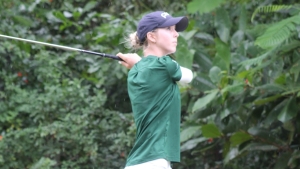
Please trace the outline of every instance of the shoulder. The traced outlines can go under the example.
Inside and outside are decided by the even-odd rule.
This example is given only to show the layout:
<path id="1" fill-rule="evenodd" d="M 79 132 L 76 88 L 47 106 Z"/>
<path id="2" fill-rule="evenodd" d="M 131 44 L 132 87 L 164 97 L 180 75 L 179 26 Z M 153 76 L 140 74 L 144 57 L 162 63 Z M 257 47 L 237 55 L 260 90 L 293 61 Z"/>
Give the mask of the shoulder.
<path id="1" fill-rule="evenodd" d="M 133 66 L 132 70 L 138 71 L 149 68 L 154 69 L 159 69 L 163 68 L 168 69 L 179 69 L 180 67 L 178 63 L 169 56 L 166 56 L 160 57 L 149 55 L 151 56 L 144 57 L 137 63 Z"/>

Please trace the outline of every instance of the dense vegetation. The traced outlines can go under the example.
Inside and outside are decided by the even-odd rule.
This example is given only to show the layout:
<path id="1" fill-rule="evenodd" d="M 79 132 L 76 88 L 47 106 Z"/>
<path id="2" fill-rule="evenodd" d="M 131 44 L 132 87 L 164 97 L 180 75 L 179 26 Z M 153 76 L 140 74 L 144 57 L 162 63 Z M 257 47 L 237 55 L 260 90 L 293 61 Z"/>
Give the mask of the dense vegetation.
<path id="1" fill-rule="evenodd" d="M 195 77 L 191 85 L 180 86 L 182 98 L 182 126 L 181 139 L 182 163 L 173 165 L 173 169 L 215 169 L 219 168 L 238 169 L 255 169 L 259 168 L 282 169 L 286 168 L 293 169 L 300 167 L 300 153 L 299 149 L 300 139 L 300 77 L 300 7 L 296 0 L 254 0 L 209 0 L 176 0 L 172 1 L 150 0 L 143 1 L 129 0 L 94 1 L 90 0 L 11 0 L 0 3 L 0 34 L 51 43 L 110 54 L 134 52 L 126 48 L 125 39 L 128 34 L 134 31 L 138 20 L 147 12 L 157 10 L 165 10 L 175 16 L 184 15 L 189 16 L 190 22 L 187 31 L 180 33 L 179 44 L 176 53 L 172 56 L 182 65 L 193 69 Z M 60 168 L 85 169 L 100 168 L 107 169 L 124 168 L 126 157 L 134 141 L 135 131 L 126 85 L 127 69 L 118 64 L 115 60 L 12 40 L 0 38 L 0 169 L 56 169 Z"/>

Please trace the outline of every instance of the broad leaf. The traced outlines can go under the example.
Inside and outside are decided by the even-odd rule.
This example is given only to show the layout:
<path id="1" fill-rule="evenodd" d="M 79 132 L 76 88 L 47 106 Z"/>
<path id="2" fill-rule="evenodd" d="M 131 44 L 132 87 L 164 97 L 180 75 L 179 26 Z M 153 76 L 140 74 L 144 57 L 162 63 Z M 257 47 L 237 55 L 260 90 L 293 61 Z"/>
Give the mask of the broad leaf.
<path id="1" fill-rule="evenodd" d="M 281 144 L 285 144 L 285 142 L 283 141 L 275 135 L 271 133 L 270 132 L 269 130 L 262 128 L 254 127 L 252 127 L 248 129 L 248 133 L 253 136 L 255 136 L 257 140 L 263 143 L 268 142 L 266 143 Z"/>
<path id="2" fill-rule="evenodd" d="M 241 93 L 243 91 L 244 87 L 245 84 L 243 83 L 236 83 L 238 84 L 228 85 L 224 88 L 221 90 L 222 94 L 228 92 L 229 92 L 234 95 L 237 94 Z"/>
<path id="3" fill-rule="evenodd" d="M 255 100 L 254 103 L 256 105 L 262 105 L 276 100 L 281 97 L 283 97 L 279 94 L 277 95 L 271 96 L 266 98 Z"/>
<path id="4" fill-rule="evenodd" d="M 16 22 L 17 22 L 24 26 L 29 27 L 33 25 L 33 22 L 28 18 L 26 16 L 14 15 L 13 18 L 15 21 Z"/>
<path id="5" fill-rule="evenodd" d="M 247 133 L 243 132 L 237 132 L 233 134 L 230 138 L 231 146 L 235 146 L 239 145 L 244 142 L 249 140 L 253 137 Z"/>
<path id="6" fill-rule="evenodd" d="M 274 169 L 281 169 L 286 168 L 289 161 L 291 157 L 291 152 L 284 152 L 286 153 L 282 153 L 278 159 L 277 158 L 276 163 Z"/>
<path id="7" fill-rule="evenodd" d="M 295 97 L 290 97 L 292 98 L 289 98 L 285 106 L 282 110 L 280 114 L 278 116 L 278 120 L 279 120 L 284 123 L 285 122 L 291 119 L 296 116 L 298 111 L 299 111 L 299 107 L 298 105 L 300 104 L 297 104 L 296 99 Z"/>
<path id="8" fill-rule="evenodd" d="M 195 103 L 192 110 L 194 112 L 200 109 L 204 108 L 215 98 L 219 91 L 220 90 L 213 90 L 212 92 L 203 97 L 198 99 Z"/>
<path id="9" fill-rule="evenodd" d="M 183 37 L 179 36 L 178 41 L 178 43 L 176 55 L 176 61 L 182 66 L 187 68 L 192 69 L 193 60 L 195 51 L 194 50 L 190 50 L 187 43 L 187 39 L 186 41 Z"/>
<path id="10" fill-rule="evenodd" d="M 258 37 L 256 41 L 255 40 L 255 44 L 263 48 L 264 49 L 268 49 L 276 47 L 286 40 L 292 36 L 292 33 L 297 31 L 296 26 L 300 24 L 300 15 L 296 15 L 291 17 L 290 17 L 272 25 L 273 26 L 270 26 L 262 36 Z"/>
<path id="11" fill-rule="evenodd" d="M 211 68 L 209 72 L 209 76 L 212 82 L 216 83 L 220 83 L 218 82 L 220 81 L 222 76 L 221 73 L 221 69 L 219 67 L 215 66 Z"/>
<path id="12" fill-rule="evenodd" d="M 231 148 L 227 153 L 224 159 L 224 163 L 226 164 L 231 160 L 235 159 L 240 153 L 238 149 L 239 148 Z"/>
<path id="13" fill-rule="evenodd" d="M 181 149 L 181 152 L 185 151 L 190 150 L 196 147 L 198 143 L 202 142 L 207 140 L 207 138 L 202 137 L 200 138 L 192 139 L 188 141 L 182 145 L 181 146 L 180 151 Z"/>
<path id="14" fill-rule="evenodd" d="M 246 4 L 242 4 L 240 8 L 240 14 L 238 20 L 239 18 L 239 30 L 244 31 L 245 31 L 248 25 L 247 24 L 248 17 L 247 14 Z"/>
<path id="15" fill-rule="evenodd" d="M 293 64 L 291 69 L 290 70 L 293 75 L 294 73 L 294 81 L 296 82 L 298 79 L 300 71 L 300 59 L 295 63 Z M 300 46 L 300 43 L 297 45 Z"/>
<path id="16" fill-rule="evenodd" d="M 199 126 L 195 126 L 186 128 L 182 131 L 181 130 L 180 137 L 180 142 L 184 142 L 192 137 L 195 133 L 200 132 L 202 131 L 200 129 L 202 128 Z"/>
<path id="17" fill-rule="evenodd" d="M 232 25 L 231 20 L 230 20 L 228 12 L 223 8 L 221 8 L 216 11 L 215 23 L 214 24 L 217 30 L 217 32 L 220 38 L 223 42 L 228 43 L 230 38 L 230 32 Z"/>
<path id="18" fill-rule="evenodd" d="M 193 1 L 188 3 L 187 8 L 188 12 L 190 13 L 194 13 L 199 12 L 201 14 L 205 13 L 210 12 L 218 7 L 224 2 L 226 1 L 224 0 L 209 0 L 211 1 L 203 0 L 193 0 Z"/>
<path id="19" fill-rule="evenodd" d="M 243 41 L 245 37 L 245 35 L 243 31 L 239 30 L 238 31 L 234 33 L 231 39 L 231 46 L 234 48 L 238 48 L 241 44 L 242 46 Z"/>
<path id="20" fill-rule="evenodd" d="M 88 11 L 95 7 L 95 5 L 98 3 L 95 1 L 90 1 L 84 6 L 83 11 L 84 12 Z"/>
<path id="21" fill-rule="evenodd" d="M 244 151 L 271 151 L 278 150 L 278 147 L 277 147 L 273 145 L 264 144 L 260 143 L 251 143 L 247 145 L 243 150 Z"/>
<path id="22" fill-rule="evenodd" d="M 217 52 L 215 57 L 213 61 L 213 64 L 214 66 L 218 66 L 221 70 L 228 71 L 229 69 L 231 58 L 230 47 L 219 39 L 215 39 L 216 47 Z"/>
<path id="23" fill-rule="evenodd" d="M 203 136 L 207 138 L 217 138 L 221 136 L 222 136 L 222 134 L 219 130 L 215 124 L 209 124 L 205 125 L 201 127 L 202 133 Z"/>
<path id="24" fill-rule="evenodd" d="M 200 75 L 194 78 L 192 84 L 193 82 L 193 84 L 198 90 L 203 92 L 209 90 L 214 89 L 216 86 L 211 82 L 209 77 L 208 76 L 204 74 L 200 74 Z"/>
<path id="25" fill-rule="evenodd" d="M 280 113 L 282 109 L 285 105 L 286 104 L 286 100 L 284 100 L 278 104 L 273 108 L 272 108 L 270 112 L 268 112 L 268 114 L 266 118 L 266 119 L 262 122 L 268 126 L 272 124 L 273 122 L 277 121 L 277 117 L 279 113 Z"/>
<path id="26" fill-rule="evenodd" d="M 38 162 L 33 165 L 30 169 L 39 169 L 43 168 L 44 169 L 49 169 L 53 167 L 51 166 L 55 166 L 57 162 L 48 158 L 46 158 L 42 157 Z"/>
<path id="27" fill-rule="evenodd" d="M 275 12 L 283 10 L 285 10 L 289 9 L 293 7 L 292 5 L 270 5 L 268 6 L 261 6 L 255 9 L 255 10 L 252 15 L 251 20 L 252 21 L 253 21 L 256 14 L 261 13 L 266 13 Z"/>

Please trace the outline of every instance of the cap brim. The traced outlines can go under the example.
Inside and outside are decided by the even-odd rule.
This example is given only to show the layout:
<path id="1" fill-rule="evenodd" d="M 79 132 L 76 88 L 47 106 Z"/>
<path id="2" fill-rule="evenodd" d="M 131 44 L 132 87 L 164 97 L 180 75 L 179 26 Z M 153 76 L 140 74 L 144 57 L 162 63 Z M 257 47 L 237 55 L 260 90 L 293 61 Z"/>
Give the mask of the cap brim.
<path id="1" fill-rule="evenodd" d="M 184 31 L 187 27 L 188 26 L 188 22 L 189 22 L 187 17 L 173 17 L 175 18 L 171 18 L 169 19 L 161 25 L 159 26 L 160 28 L 176 25 L 175 31 L 176 30 L 178 32 Z"/>

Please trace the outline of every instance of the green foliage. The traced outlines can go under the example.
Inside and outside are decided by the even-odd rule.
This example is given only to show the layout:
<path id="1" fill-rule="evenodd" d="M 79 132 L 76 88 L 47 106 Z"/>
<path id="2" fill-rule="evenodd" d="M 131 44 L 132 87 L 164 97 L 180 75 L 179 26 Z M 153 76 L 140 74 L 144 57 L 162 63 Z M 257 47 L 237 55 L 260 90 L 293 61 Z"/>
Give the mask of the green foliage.
<path id="1" fill-rule="evenodd" d="M 269 16 L 268 20 L 273 20 L 272 24 L 261 25 L 257 23 L 251 22 L 251 18 L 245 17 L 251 15 L 255 9 L 253 16 L 263 12 L 273 12 L 285 9 L 291 10 L 290 6 L 277 6 L 256 9 L 252 3 L 245 3 L 241 2 L 234 6 L 235 1 L 231 1 L 215 9 L 215 14 L 201 12 L 199 7 L 199 22 L 206 22 L 209 26 L 198 25 L 201 33 L 195 33 L 195 46 L 191 48 L 196 49 L 194 63 L 194 70 L 198 71 L 192 85 L 189 114 L 184 118 L 182 134 L 182 148 L 183 164 L 177 168 L 185 168 L 189 167 L 194 168 L 228 168 L 297 168 L 300 164 L 293 159 L 300 159 L 297 155 L 299 146 L 299 135 L 300 127 L 297 123 L 299 117 L 299 76 L 297 66 L 300 58 L 298 38 L 299 15 L 296 9 L 290 12 L 287 18 L 283 15 Z M 205 36 L 214 38 L 202 38 L 205 31 Z M 203 5 L 201 9 L 208 7 Z M 196 11 L 188 11 L 194 14 Z M 198 91 L 193 95 L 194 90 Z M 202 63 L 211 63 L 205 65 Z"/>
<path id="2" fill-rule="evenodd" d="M 205 13 L 210 12 L 221 5 L 221 4 L 225 2 L 224 0 L 212 0 L 208 3 L 207 1 L 203 0 L 193 0 L 193 1 L 188 3 L 187 8 L 188 12 L 190 13 L 194 13 L 199 12 L 201 14 Z"/>
<path id="3" fill-rule="evenodd" d="M 16 168 L 97 168 L 101 166 L 105 168 L 123 168 L 126 156 L 133 141 L 134 135 L 127 136 L 123 133 L 129 133 L 126 129 L 131 126 L 133 120 L 130 114 L 130 106 L 126 92 L 126 85 L 117 90 L 121 83 L 126 84 L 126 78 L 127 70 L 121 66 L 115 61 L 85 54 L 64 51 L 43 46 L 30 44 L 13 40 L 1 39 L 0 52 L 0 109 L 1 115 L 0 126 L 1 132 L 0 151 L 0 169 Z M 1 14 L 2 18 L 1 33 L 8 35 L 46 42 L 108 53 L 116 53 L 124 48 L 115 48 L 109 46 L 117 46 L 121 42 L 123 30 L 118 25 L 123 24 L 130 29 L 130 22 L 123 22 L 128 19 L 121 20 L 112 15 L 91 10 L 98 5 L 94 2 L 79 3 L 70 1 L 62 4 L 57 1 L 50 1 L 20 2 L 16 0 L 1 4 Z M 105 39 L 101 39 L 100 34 L 105 35 Z"/>
<path id="4" fill-rule="evenodd" d="M 265 49 L 276 47 L 286 41 L 290 38 L 296 33 L 297 33 L 297 29 L 296 27 L 300 25 L 300 15 L 295 15 L 295 16 L 285 19 L 273 25 L 265 31 L 265 32 L 262 36 L 258 37 L 255 43 L 256 44 L 261 47 Z"/>
<path id="5" fill-rule="evenodd" d="M 0 6 L 1 23 L 0 33 L 18 37 L 111 54 L 133 52 L 124 47 L 124 37 L 135 30 L 137 21 L 144 13 L 154 10 L 165 10 L 175 15 L 188 15 L 190 24 L 185 32 L 180 33 L 178 47 L 174 57 L 180 64 L 193 70 L 195 78 L 191 84 L 180 87 L 182 102 L 181 163 L 172 165 L 176 169 L 199 168 L 249 169 L 260 168 L 287 168 L 296 169 L 300 164 L 299 140 L 300 70 L 299 13 L 298 9 L 286 5 L 263 7 L 260 1 L 233 0 L 229 1 L 162 1 L 158 0 L 148 1 L 82 1 L 77 0 L 59 1 L 46 0 L 28 1 L 11 0 L 3 2 Z M 135 129 L 126 88 L 126 76 L 128 71 L 114 60 L 11 40 L 0 39 L 0 163 L 0 168 L 6 169 L 19 168 L 33 169 L 38 168 L 106 168 L 123 168 L 126 158 L 134 141 Z M 284 10 L 289 12 L 277 15 L 272 13 Z M 251 23 L 251 16 L 258 19 Z"/>
<path id="6" fill-rule="evenodd" d="M 252 15 L 251 20 L 253 22 L 255 16 L 259 13 L 265 13 L 276 12 L 284 10 L 287 10 L 293 8 L 293 6 L 291 5 L 271 5 L 267 6 L 261 6 L 255 9 L 255 10 Z"/>
<path id="7" fill-rule="evenodd" d="M 263 48 L 263 49 L 267 49 L 274 48 L 285 42 L 295 35 L 298 32 L 296 27 L 300 25 L 300 20 L 299 9 L 291 5 L 271 5 L 269 6 L 262 6 L 256 9 L 252 15 L 251 20 L 252 21 L 253 21 L 255 16 L 259 13 L 264 13 L 277 12 L 283 10 L 288 10 L 294 8 L 297 10 L 293 11 L 294 15 L 286 19 L 284 19 L 274 24 L 266 30 L 264 34 L 257 38 L 255 44 Z"/>

